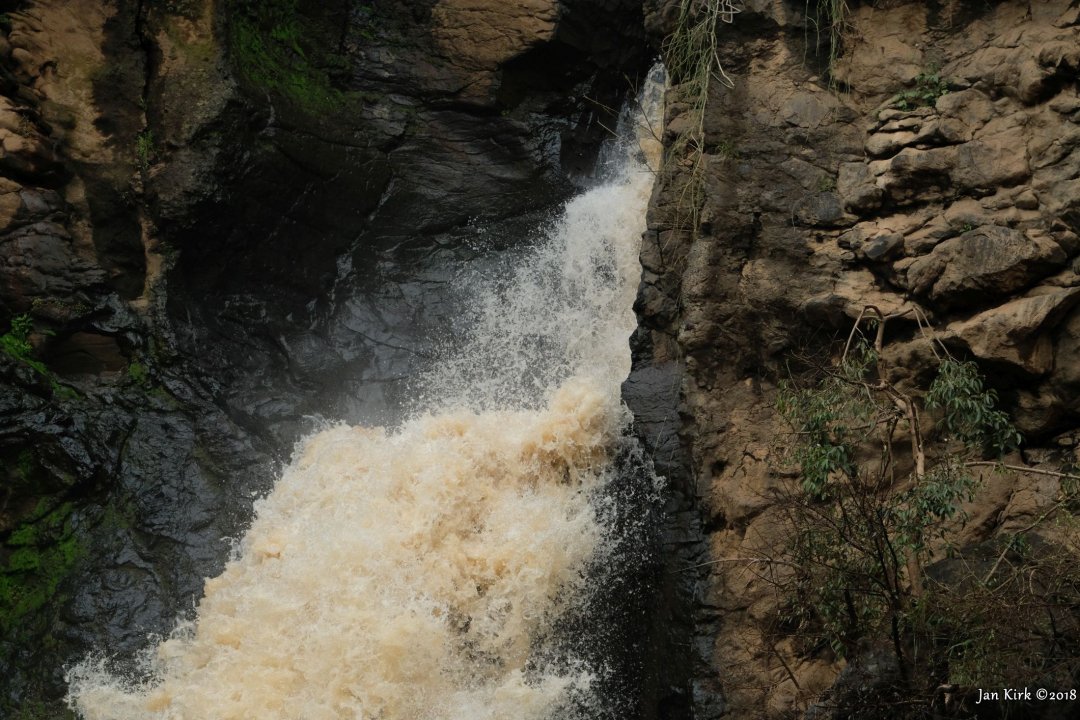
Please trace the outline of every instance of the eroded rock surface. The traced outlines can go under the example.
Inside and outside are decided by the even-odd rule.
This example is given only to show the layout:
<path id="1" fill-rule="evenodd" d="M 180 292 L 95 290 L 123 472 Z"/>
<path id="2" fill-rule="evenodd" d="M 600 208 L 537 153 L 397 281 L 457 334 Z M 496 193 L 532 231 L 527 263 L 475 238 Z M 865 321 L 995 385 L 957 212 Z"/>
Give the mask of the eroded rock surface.
<path id="1" fill-rule="evenodd" d="M 686 577 L 693 615 L 686 638 L 693 678 L 688 688 L 698 717 L 773 718 L 802 716 L 819 696 L 829 698 L 812 712 L 822 718 L 894 670 L 868 655 L 852 666 L 793 645 L 776 629 L 777 597 L 766 558 L 784 543 L 775 494 L 798 474 L 783 461 L 787 430 L 774 410 L 778 382 L 803 361 L 826 363 L 868 304 L 891 316 L 885 351 L 895 383 L 927 383 L 935 362 L 915 322 L 922 317 L 959 356 L 975 358 L 1027 439 L 1024 460 L 1054 468 L 1080 459 L 1076 394 L 1080 172 L 1076 59 L 1080 36 L 1076 3 L 1054 0 L 1038 3 L 892 2 L 852 6 L 850 34 L 831 68 L 801 2 L 750 2 L 718 33 L 720 60 L 734 87 L 713 86 L 704 122 L 703 199 L 695 214 L 686 204 L 689 162 L 675 165 L 656 190 L 642 260 L 645 271 L 637 305 L 643 328 L 636 340 L 636 373 L 679 367 L 681 398 L 669 408 L 690 457 L 675 477 L 673 505 L 691 542 L 670 548 Z M 1011 474 L 987 490 L 969 511 L 991 522 L 968 524 L 963 542 L 983 543 L 1051 506 L 1059 490 L 1055 480 Z M 673 32 L 678 2 L 646 2 L 646 23 L 656 39 Z M 676 86 L 671 90 L 665 137 L 670 142 L 694 124 Z M 1023 495 L 1023 510 L 1009 499 Z"/>

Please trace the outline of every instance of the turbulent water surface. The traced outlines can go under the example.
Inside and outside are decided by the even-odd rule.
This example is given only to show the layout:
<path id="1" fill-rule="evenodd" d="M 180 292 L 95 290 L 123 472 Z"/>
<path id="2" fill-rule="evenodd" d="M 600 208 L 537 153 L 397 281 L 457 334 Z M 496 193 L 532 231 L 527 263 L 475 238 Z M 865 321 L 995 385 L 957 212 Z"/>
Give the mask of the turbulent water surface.
<path id="1" fill-rule="evenodd" d="M 71 670 L 69 703 L 86 719 L 483 720 L 589 716 L 592 687 L 601 668 L 563 653 L 542 651 L 554 624 L 592 591 L 584 570 L 615 545 L 597 498 L 614 473 L 610 464 L 627 420 L 618 391 L 630 368 L 628 338 L 636 325 L 632 307 L 640 272 L 637 257 L 659 144 L 644 122 L 646 112 L 636 108 L 624 114 L 623 142 L 604 183 L 572 200 L 541 242 L 504 275 L 465 289 L 475 310 L 464 339 L 448 345 L 445 355 L 419 384 L 414 417 L 399 428 L 336 427 L 310 437 L 269 496 L 257 503 L 254 522 L 219 578 L 208 579 L 195 618 L 147 651 L 138 679 L 110 672 L 106 658 L 90 658 Z M 656 71 L 642 103 L 655 118 L 662 94 Z"/>

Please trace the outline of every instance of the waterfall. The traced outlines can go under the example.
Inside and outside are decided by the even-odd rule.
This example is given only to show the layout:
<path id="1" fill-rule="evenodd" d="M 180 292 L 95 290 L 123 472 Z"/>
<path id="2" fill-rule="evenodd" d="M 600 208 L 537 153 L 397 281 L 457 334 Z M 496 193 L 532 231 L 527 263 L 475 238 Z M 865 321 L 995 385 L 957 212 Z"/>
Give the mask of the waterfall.
<path id="1" fill-rule="evenodd" d="M 418 382 L 416 410 L 398 429 L 337 426 L 308 438 L 269 496 L 255 503 L 255 519 L 220 576 L 208 580 L 195 616 L 145 653 L 138 679 L 115 674 L 104 657 L 89 658 L 68 671 L 70 707 L 87 720 L 285 720 L 521 720 L 590 715 L 589 704 L 600 668 L 562 652 L 542 652 L 563 616 L 595 591 L 584 571 L 617 544 L 604 522 L 603 489 L 615 477 L 612 462 L 628 420 L 619 389 L 630 368 L 628 339 L 636 324 L 632 306 L 640 276 L 637 255 L 660 145 L 653 132 L 662 97 L 662 70 L 655 68 L 639 103 L 625 110 L 605 181 L 570 201 L 541 241 L 497 278 L 465 283 L 473 313 L 461 337 L 449 338 L 439 363 Z"/>

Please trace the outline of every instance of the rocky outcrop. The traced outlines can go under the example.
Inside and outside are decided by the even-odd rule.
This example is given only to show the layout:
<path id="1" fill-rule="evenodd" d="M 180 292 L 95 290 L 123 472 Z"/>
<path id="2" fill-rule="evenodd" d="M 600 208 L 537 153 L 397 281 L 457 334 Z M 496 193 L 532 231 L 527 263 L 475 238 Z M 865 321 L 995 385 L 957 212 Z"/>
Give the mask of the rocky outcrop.
<path id="1" fill-rule="evenodd" d="M 695 717 L 789 717 L 801 715 L 835 682 L 833 701 L 872 683 L 888 669 L 869 655 L 852 665 L 797 646 L 776 627 L 777 599 L 766 566 L 753 564 L 783 543 L 775 498 L 793 474 L 782 458 L 786 429 L 774 409 L 778 382 L 804 362 L 825 364 L 868 304 L 891 316 L 885 349 L 894 382 L 924 382 L 932 373 L 933 357 L 918 339 L 920 317 L 956 354 L 977 360 L 1026 438 L 1023 455 L 1013 461 L 1075 466 L 1080 454 L 1076 439 L 1078 243 L 1076 52 L 1080 30 L 1076 4 L 1065 0 L 1034 3 L 897 2 L 853 5 L 836 62 L 828 64 L 828 39 L 804 16 L 810 3 L 746 1 L 731 25 L 720 25 L 718 56 L 733 87 L 714 82 L 704 120 L 700 206 L 686 208 L 692 163 L 673 161 L 655 194 L 642 256 L 643 281 L 637 307 L 643 326 L 636 343 L 636 374 L 665 372 L 681 379 L 680 400 L 667 406 L 688 454 L 685 467 L 673 471 L 676 508 L 687 536 L 672 569 L 691 576 L 690 626 L 684 641 L 693 658 L 687 695 L 694 698 Z M 997 520 L 970 528 L 963 541 L 973 545 L 994 538 L 1020 512 L 1005 496 L 988 489 L 970 510 Z M 1027 517 L 1051 507 L 1060 489 L 1056 483 L 1019 474 L 1000 481 L 1025 497 Z M 646 2 L 646 22 L 657 41 L 673 32 L 679 2 Z M 671 91 L 665 138 L 671 143 L 692 124 L 678 84 Z"/>

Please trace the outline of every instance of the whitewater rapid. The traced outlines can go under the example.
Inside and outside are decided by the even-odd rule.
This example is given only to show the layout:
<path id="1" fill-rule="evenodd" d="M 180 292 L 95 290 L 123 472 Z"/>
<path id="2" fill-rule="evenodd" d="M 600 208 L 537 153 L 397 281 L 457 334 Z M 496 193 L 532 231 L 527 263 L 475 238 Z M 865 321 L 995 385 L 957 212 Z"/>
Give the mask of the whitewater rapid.
<path id="1" fill-rule="evenodd" d="M 524 720 L 585 715 L 598 668 L 560 653 L 543 654 L 541 646 L 565 613 L 592 593 L 584 570 L 615 545 L 599 503 L 628 420 L 619 389 L 631 366 L 628 340 L 636 324 L 632 306 L 640 275 L 639 244 L 660 147 L 655 135 L 662 96 L 662 72 L 655 71 L 639 105 L 624 112 L 619 149 L 606 181 L 572 200 L 541 242 L 506 276 L 467 289 L 476 310 L 474 323 L 418 384 L 418 411 L 397 430 L 339 426 L 309 437 L 270 495 L 255 504 L 255 519 L 220 576 L 208 580 L 195 616 L 145 653 L 138 677 L 115 674 L 104 656 L 91 657 L 69 670 L 69 705 L 86 720 Z"/>

